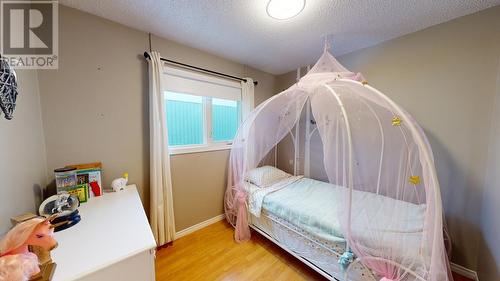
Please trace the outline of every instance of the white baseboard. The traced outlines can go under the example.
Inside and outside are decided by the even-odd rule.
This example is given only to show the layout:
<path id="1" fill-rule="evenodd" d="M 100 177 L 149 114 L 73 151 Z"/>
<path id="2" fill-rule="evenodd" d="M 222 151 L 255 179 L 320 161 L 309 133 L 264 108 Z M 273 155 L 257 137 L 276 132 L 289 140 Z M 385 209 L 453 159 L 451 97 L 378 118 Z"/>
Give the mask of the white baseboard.
<path id="1" fill-rule="evenodd" d="M 462 266 L 454 263 L 450 263 L 450 266 L 452 271 L 470 279 L 477 281 L 479 281 L 478 275 L 477 272 Z"/>
<path id="2" fill-rule="evenodd" d="M 175 240 L 182 237 L 187 235 L 212 224 L 222 220 L 226 217 L 222 214 L 215 217 L 214 217 L 202 222 L 187 228 L 179 231 L 175 233 L 175 237 L 174 240 Z"/>

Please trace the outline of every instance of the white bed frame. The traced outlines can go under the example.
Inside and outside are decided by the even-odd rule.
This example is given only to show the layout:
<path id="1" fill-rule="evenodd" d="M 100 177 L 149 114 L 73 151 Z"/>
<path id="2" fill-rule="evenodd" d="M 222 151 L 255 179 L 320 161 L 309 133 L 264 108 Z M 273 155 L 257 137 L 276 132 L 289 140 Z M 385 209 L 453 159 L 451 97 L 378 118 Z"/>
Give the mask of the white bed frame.
<path id="1" fill-rule="evenodd" d="M 343 254 L 333 248 L 328 247 L 313 239 L 310 236 L 303 234 L 284 223 L 279 222 L 263 212 L 260 219 L 249 213 L 251 223 L 250 227 L 265 237 L 269 240 L 283 249 L 321 275 L 329 280 L 347 280 L 347 274 L 357 276 L 357 279 L 348 279 L 354 281 L 379 281 L 366 266 L 361 263 L 357 262 L 352 262 L 344 272 L 336 261 Z M 316 248 L 321 249 L 328 254 L 324 258 L 326 263 L 330 264 L 330 269 L 323 268 L 293 250 L 282 241 L 281 241 L 272 234 L 273 232 L 278 236 L 286 236 L 286 239 L 294 240 L 301 239 L 300 246 L 310 248 L 312 252 Z M 323 254 L 318 251 L 315 251 L 318 255 Z M 315 245 L 315 247 L 307 245 L 308 244 Z M 279 235 L 275 232 L 280 231 Z M 330 259 L 332 263 L 328 262 Z"/>
<path id="2" fill-rule="evenodd" d="M 357 258 L 351 263 L 350 263 L 342 276 L 335 276 L 331 275 L 318 266 L 296 253 L 270 235 L 264 230 L 253 224 L 249 224 L 253 229 L 292 255 L 317 272 L 329 280 L 348 280 L 348 274 L 359 264 L 371 274 L 365 279 L 352 281 L 378 281 L 376 277 L 372 274 L 370 270 L 363 265 L 363 259 Z M 312 128 L 311 123 L 311 117 L 310 101 L 306 101 L 306 111 L 304 157 L 304 177 L 310 177 L 310 145 L 312 137 L 317 131 L 317 127 Z M 299 141 L 300 131 L 300 116 L 293 130 L 296 132 L 289 131 L 294 147 L 294 165 L 293 170 L 295 176 L 299 173 L 298 163 L 300 163 L 300 145 Z M 399 267 L 405 271 L 405 276 L 408 280 L 427 281 L 411 269 L 393 261 L 381 258 L 373 257 L 371 258 L 365 258 L 365 260 L 371 259 L 374 260 L 381 260 Z M 386 100 L 397 108 L 402 117 L 407 115 L 395 104 L 386 98 Z M 350 132 L 347 114 L 343 112 L 345 119 L 349 137 L 350 140 Z M 274 152 L 274 166 L 277 167 L 277 146 Z M 296 80 L 299 81 L 301 77 L 300 67 L 298 68 Z M 335 95 L 343 111 L 342 102 L 338 98 L 332 89 L 328 89 Z M 376 93 L 383 96 L 380 92 L 366 84 L 366 86 Z M 360 82 L 350 80 L 340 79 L 342 81 L 347 81 L 360 84 Z M 380 178 L 377 184 L 377 195 L 379 190 Z M 310 239 L 302 234 L 297 233 L 306 239 Z M 338 257 L 343 253 L 334 252 Z M 381 167 L 379 167 L 379 179 L 381 172 Z M 424 141 L 418 138 L 418 141 L 422 143 Z M 308 65 L 306 74 L 310 69 Z M 383 159 L 383 153 L 379 156 Z M 380 120 L 377 118 L 380 127 Z M 412 126 L 411 130 L 416 130 Z M 248 215 L 254 217 L 250 213 Z M 351 159 L 348 160 L 351 164 Z M 383 148 L 380 150 L 383 152 Z M 384 146 L 383 141 L 382 146 Z"/>
<path id="3" fill-rule="evenodd" d="M 272 242 L 277 245 L 290 254 L 320 274 L 324 277 L 330 280 L 339 280 L 327 273 L 317 266 L 306 259 L 298 255 L 294 252 L 290 250 L 286 246 L 282 244 L 278 241 L 256 226 L 252 224 L 250 227 L 265 237 Z"/>

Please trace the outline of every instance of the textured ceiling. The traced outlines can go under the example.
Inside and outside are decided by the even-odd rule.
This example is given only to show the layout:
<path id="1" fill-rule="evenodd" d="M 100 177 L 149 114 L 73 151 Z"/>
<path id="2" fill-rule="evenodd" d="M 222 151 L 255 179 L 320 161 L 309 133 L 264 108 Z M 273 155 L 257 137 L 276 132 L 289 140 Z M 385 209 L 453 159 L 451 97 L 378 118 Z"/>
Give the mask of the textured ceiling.
<path id="1" fill-rule="evenodd" d="M 429 27 L 446 21 L 500 4 L 500 0 L 312 0 L 308 0 L 302 13 L 292 19 L 280 21 L 270 18 L 266 12 L 267 0 L 106 0 L 59 0 L 60 3 L 148 32 L 194 47 L 273 74 L 280 74 L 312 62 L 321 54 L 324 34 L 328 34 L 335 55 L 340 55 Z"/>

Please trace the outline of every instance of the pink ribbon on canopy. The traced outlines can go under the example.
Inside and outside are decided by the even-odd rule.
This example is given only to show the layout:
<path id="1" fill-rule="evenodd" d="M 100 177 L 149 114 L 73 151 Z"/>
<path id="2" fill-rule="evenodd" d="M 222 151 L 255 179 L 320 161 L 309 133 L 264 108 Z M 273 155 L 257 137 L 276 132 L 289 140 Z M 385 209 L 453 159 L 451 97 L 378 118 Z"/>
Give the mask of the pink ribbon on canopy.
<path id="1" fill-rule="evenodd" d="M 249 240 L 251 235 L 250 230 L 248 223 L 247 213 L 246 202 L 247 195 L 245 191 L 240 188 L 238 188 L 235 195 L 235 199 L 237 211 L 237 216 L 235 228 L 235 240 L 238 242 L 243 242 Z"/>

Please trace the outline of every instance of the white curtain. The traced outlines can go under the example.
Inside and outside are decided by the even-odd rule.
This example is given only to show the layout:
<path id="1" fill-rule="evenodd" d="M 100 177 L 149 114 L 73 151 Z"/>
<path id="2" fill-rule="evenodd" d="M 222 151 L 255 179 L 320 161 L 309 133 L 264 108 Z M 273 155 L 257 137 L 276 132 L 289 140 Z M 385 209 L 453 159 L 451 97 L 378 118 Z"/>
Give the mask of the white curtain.
<path id="1" fill-rule="evenodd" d="M 250 78 L 244 78 L 248 81 L 246 82 L 242 81 L 241 83 L 242 93 L 242 119 L 244 120 L 248 117 L 250 113 L 254 108 L 254 81 Z"/>
<path id="2" fill-rule="evenodd" d="M 174 239 L 175 229 L 171 175 L 170 166 L 170 158 L 168 150 L 168 133 L 167 129 L 165 105 L 163 96 L 162 79 L 163 72 L 161 58 L 158 52 L 154 51 L 150 53 L 149 68 L 149 102 L 150 124 L 150 222 L 152 230 L 158 246 L 164 245 Z"/>

